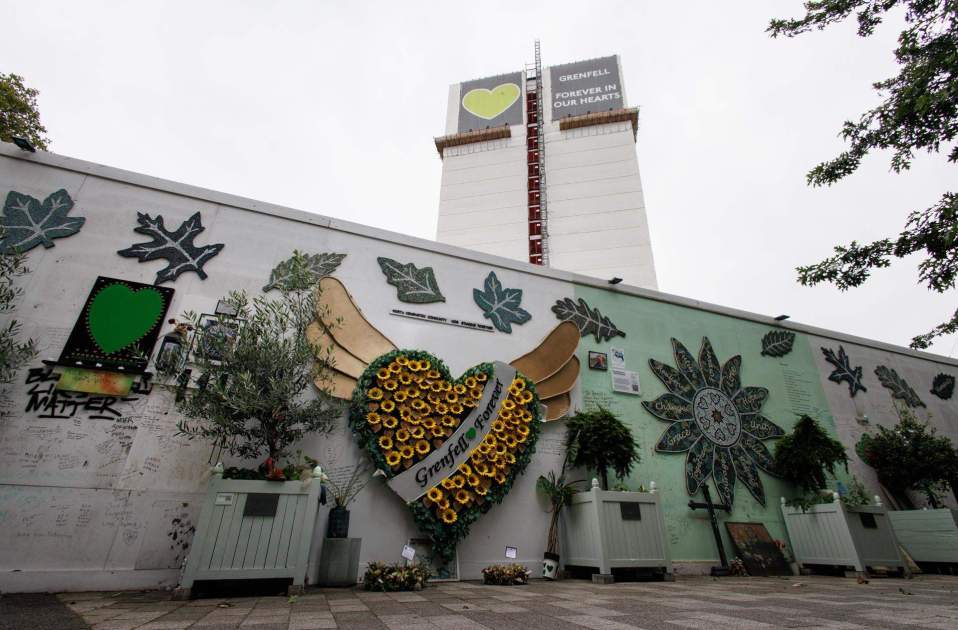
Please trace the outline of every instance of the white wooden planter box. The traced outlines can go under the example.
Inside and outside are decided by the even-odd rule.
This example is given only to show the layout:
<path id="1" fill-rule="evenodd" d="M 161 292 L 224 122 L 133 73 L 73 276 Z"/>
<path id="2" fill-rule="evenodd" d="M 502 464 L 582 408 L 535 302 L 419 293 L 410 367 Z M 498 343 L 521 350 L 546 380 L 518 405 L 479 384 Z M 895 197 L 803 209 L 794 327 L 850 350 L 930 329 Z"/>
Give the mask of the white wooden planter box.
<path id="1" fill-rule="evenodd" d="M 211 480 L 177 597 L 188 598 L 195 580 L 211 580 L 292 578 L 291 591 L 302 590 L 306 577 L 310 546 L 316 521 L 321 484 L 319 479 L 313 479 L 304 489 L 302 481 L 276 482 L 268 481 L 226 480 L 216 475 Z"/>
<path id="2" fill-rule="evenodd" d="M 865 506 L 847 509 L 840 501 L 812 506 L 806 511 L 784 505 L 783 497 L 782 510 L 790 542 L 798 564 L 849 567 L 860 573 L 866 573 L 869 567 L 885 567 L 905 570 L 905 565 L 898 548 L 898 544 L 885 508 L 880 506 Z"/>
<path id="3" fill-rule="evenodd" d="M 892 511 L 888 513 L 896 538 L 908 554 L 917 562 L 958 563 L 958 509 L 943 508 L 943 509 Z"/>
<path id="4" fill-rule="evenodd" d="M 672 575 L 672 566 L 668 545 L 666 541 L 664 520 L 658 495 L 650 493 L 606 491 L 594 487 L 588 492 L 574 494 L 571 504 L 563 510 L 564 545 L 560 552 L 564 566 L 597 567 L 601 574 L 610 574 L 613 568 L 648 568 L 660 570 L 667 575 Z"/>

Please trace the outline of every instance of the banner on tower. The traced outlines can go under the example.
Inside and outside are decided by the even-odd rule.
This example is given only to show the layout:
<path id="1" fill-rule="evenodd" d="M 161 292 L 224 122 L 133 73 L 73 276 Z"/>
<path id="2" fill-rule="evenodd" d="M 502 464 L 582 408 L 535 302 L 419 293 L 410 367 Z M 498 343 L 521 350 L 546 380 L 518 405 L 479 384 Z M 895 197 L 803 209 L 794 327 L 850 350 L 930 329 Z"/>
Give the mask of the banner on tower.
<path id="1" fill-rule="evenodd" d="M 521 73 L 517 72 L 463 82 L 460 86 L 460 102 L 458 122 L 458 132 L 463 132 L 505 125 L 515 125 L 522 124 L 522 82 Z"/>
<path id="2" fill-rule="evenodd" d="M 618 109 L 625 107 L 616 55 L 550 67 L 552 106 L 552 120 L 557 121 L 562 118 Z"/>

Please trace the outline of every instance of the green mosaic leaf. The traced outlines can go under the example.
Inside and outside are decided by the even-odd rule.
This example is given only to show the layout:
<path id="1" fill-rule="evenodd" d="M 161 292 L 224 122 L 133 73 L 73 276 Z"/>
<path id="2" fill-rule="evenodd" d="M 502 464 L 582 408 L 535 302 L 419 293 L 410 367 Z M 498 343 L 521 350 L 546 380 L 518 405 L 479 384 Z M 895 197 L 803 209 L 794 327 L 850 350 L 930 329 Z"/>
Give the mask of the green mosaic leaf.
<path id="1" fill-rule="evenodd" d="M 439 289 L 434 272 L 431 267 L 418 268 L 412 263 L 403 264 L 388 258 L 380 257 L 376 259 L 389 283 L 397 288 L 397 296 L 400 301 L 411 303 L 422 303 L 445 302 L 445 298 Z"/>
<path id="2" fill-rule="evenodd" d="M 915 391 L 903 378 L 899 376 L 895 370 L 881 365 L 875 368 L 875 373 L 882 385 L 891 392 L 893 398 L 903 401 L 909 407 L 914 408 L 926 406 Z"/>
<path id="3" fill-rule="evenodd" d="M 512 332 L 512 323 L 521 325 L 531 320 L 531 314 L 520 307 L 523 291 L 519 289 L 504 289 L 494 272 L 490 272 L 484 283 L 484 290 L 473 289 L 474 302 L 483 310 L 485 318 L 490 319 L 496 329 L 507 334 Z"/>
<path id="4" fill-rule="evenodd" d="M 224 248 L 225 244 L 216 244 L 201 246 L 194 245 L 193 239 L 206 229 L 202 226 L 200 213 L 196 212 L 178 228 L 174 231 L 166 230 L 162 216 L 158 215 L 154 218 L 145 213 L 137 213 L 139 226 L 133 231 L 152 237 L 151 242 L 136 244 L 117 252 L 120 256 L 136 258 L 141 262 L 159 259 L 166 259 L 169 265 L 157 272 L 154 284 L 173 281 L 182 273 L 193 270 L 204 280 L 208 277 L 201 267 Z"/>
<path id="5" fill-rule="evenodd" d="M 558 319 L 564 321 L 572 321 L 578 328 L 582 337 L 592 334 L 597 342 L 609 340 L 616 336 L 626 337 L 626 333 L 619 330 L 607 316 L 603 316 L 597 308 L 592 308 L 580 297 L 577 304 L 571 297 L 556 301 L 551 309 Z"/>
<path id="6" fill-rule="evenodd" d="M 792 332 L 781 330 L 773 330 L 766 334 L 762 339 L 762 356 L 781 357 L 789 354 L 792 350 L 796 335 Z"/>
<path id="7" fill-rule="evenodd" d="M 85 217 L 68 217 L 67 213 L 73 208 L 74 203 L 67 191 L 61 189 L 46 197 L 42 203 L 34 197 L 13 191 L 9 192 L 4 205 L 3 216 L 0 221 L 5 235 L 0 243 L 0 251 L 7 253 L 15 251 L 25 252 L 41 244 L 46 248 L 54 247 L 53 239 L 66 237 L 78 233 L 85 222 Z"/>
<path id="8" fill-rule="evenodd" d="M 293 256 L 281 262 L 272 270 L 269 281 L 262 289 L 265 292 L 275 289 L 286 291 L 304 290 L 318 283 L 320 279 L 331 274 L 341 263 L 347 254 L 326 253 L 316 254 L 301 254 L 295 250 Z"/>
<path id="9" fill-rule="evenodd" d="M 862 383 L 862 367 L 858 366 L 853 368 L 850 363 L 850 359 L 844 350 L 843 346 L 840 346 L 837 354 L 832 350 L 825 347 L 821 347 L 825 360 L 835 368 L 829 376 L 828 379 L 838 384 L 844 381 L 848 384 L 850 396 L 854 397 L 858 391 L 867 391 L 867 389 Z"/>

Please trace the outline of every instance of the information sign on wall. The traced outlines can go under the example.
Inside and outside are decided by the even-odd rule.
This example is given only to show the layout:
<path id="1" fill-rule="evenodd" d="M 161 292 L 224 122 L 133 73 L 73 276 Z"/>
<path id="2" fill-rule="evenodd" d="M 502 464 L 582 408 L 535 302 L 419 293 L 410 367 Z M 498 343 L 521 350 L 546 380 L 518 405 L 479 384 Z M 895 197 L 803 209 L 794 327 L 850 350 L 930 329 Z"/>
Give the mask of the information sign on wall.
<path id="1" fill-rule="evenodd" d="M 618 109 L 625 107 L 616 56 L 605 57 L 550 67 L 552 106 L 552 119 L 557 120 L 561 118 Z"/>
<path id="2" fill-rule="evenodd" d="M 522 124 L 522 83 L 521 72 L 512 73 L 468 81 L 461 83 L 458 131 L 462 132 L 506 125 Z"/>

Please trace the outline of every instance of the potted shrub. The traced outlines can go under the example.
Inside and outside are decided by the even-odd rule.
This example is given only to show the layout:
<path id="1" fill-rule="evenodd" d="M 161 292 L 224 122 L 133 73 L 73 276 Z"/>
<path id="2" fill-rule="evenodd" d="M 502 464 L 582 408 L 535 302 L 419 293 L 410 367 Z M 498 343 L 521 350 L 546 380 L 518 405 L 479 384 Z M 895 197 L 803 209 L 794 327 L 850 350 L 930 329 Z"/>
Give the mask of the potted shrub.
<path id="1" fill-rule="evenodd" d="M 829 475 L 834 478 L 837 466 L 847 467 L 848 459 L 842 444 L 833 438 L 812 418 L 806 415 L 800 418 L 791 433 L 780 439 L 775 450 L 775 464 L 778 474 L 798 488 L 800 494 L 791 500 L 782 499 L 782 512 L 796 562 L 805 568 L 821 565 L 853 568 L 860 574 L 866 574 L 869 567 L 892 567 L 904 571 L 905 567 L 884 508 L 880 505 L 854 505 L 853 497 L 863 492 L 853 494 L 844 502 L 838 500 L 838 493 L 826 490 Z"/>
<path id="2" fill-rule="evenodd" d="M 552 470 L 546 475 L 540 475 L 537 481 L 537 490 L 546 497 L 550 505 L 550 521 L 543 561 L 543 577 L 551 580 L 557 578 L 560 558 L 559 551 L 559 520 L 562 509 L 570 504 L 575 491 L 575 485 L 584 480 L 567 481 L 564 461 L 561 472 L 557 475 Z"/>
<path id="3" fill-rule="evenodd" d="M 567 423 L 566 447 L 569 465 L 595 470 L 603 482 L 602 489 L 594 479 L 591 491 L 572 494 L 567 507 L 563 512 L 565 560 L 565 567 L 582 567 L 599 571 L 598 581 L 611 581 L 612 568 L 626 568 L 641 569 L 671 575 L 672 567 L 666 541 L 664 520 L 658 495 L 653 493 L 603 490 L 608 487 L 608 472 L 612 471 L 619 480 L 626 478 L 639 460 L 638 447 L 629 428 L 608 410 L 601 408 L 578 412 Z M 635 545 L 634 540 L 643 540 L 643 545 Z"/>
<path id="4" fill-rule="evenodd" d="M 328 515 L 326 536 L 323 540 L 317 581 L 321 586 L 353 586 L 357 581 L 362 539 L 358 538 L 349 538 L 349 505 L 375 476 L 367 463 L 360 463 L 337 475 L 323 477 L 335 503 Z"/>
<path id="5" fill-rule="evenodd" d="M 942 495 L 950 489 L 954 493 L 958 482 L 958 454 L 948 438 L 936 435 L 935 429 L 917 419 L 909 409 L 899 409 L 900 422 L 891 429 L 879 427 L 877 435 L 864 435 L 856 447 L 862 460 L 876 471 L 879 481 L 901 505 L 914 508 L 909 492 L 922 494 L 931 509 L 890 511 L 889 515 L 897 538 L 915 562 L 925 564 L 958 563 L 958 510 L 946 508 L 942 504 Z"/>
<path id="6" fill-rule="evenodd" d="M 234 292 L 225 300 L 233 314 L 202 326 L 195 314 L 186 314 L 195 329 L 190 369 L 197 379 L 177 378 L 181 391 L 176 407 L 185 417 L 176 425 L 180 434 L 192 439 L 206 439 L 222 452 L 254 463 L 246 468 L 234 467 L 212 478 L 181 586 L 185 595 L 195 579 L 228 579 L 268 577 L 292 577 L 294 588 L 303 586 L 321 484 L 311 482 L 314 475 L 302 471 L 316 462 L 282 463 L 293 445 L 309 434 L 327 432 L 342 413 L 342 406 L 324 390 L 312 391 L 314 382 L 324 383 L 330 367 L 315 360 L 317 352 L 306 336 L 306 328 L 315 317 L 317 297 L 310 285 L 308 263 L 290 265 L 290 281 L 283 285 L 278 298 Z M 273 548 L 280 544 L 289 551 L 282 555 Z"/>

